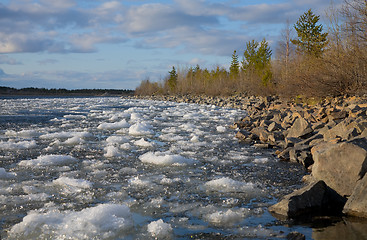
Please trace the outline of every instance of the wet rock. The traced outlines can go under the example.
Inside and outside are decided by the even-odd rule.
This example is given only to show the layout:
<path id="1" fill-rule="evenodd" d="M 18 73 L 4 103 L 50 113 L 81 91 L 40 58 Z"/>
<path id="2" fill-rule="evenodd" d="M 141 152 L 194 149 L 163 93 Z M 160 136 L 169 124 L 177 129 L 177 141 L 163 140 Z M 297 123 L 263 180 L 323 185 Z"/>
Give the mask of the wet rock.
<path id="1" fill-rule="evenodd" d="M 298 232 L 292 232 L 287 235 L 287 240 L 304 240 L 306 239 L 305 235 Z"/>
<path id="2" fill-rule="evenodd" d="M 352 195 L 349 198 L 344 208 L 343 212 L 348 215 L 359 217 L 367 218 L 367 174 L 365 174 L 365 175 L 362 179 L 357 182 L 356 186 L 353 191 Z"/>
<path id="3" fill-rule="evenodd" d="M 298 117 L 293 124 L 288 133 L 287 137 L 293 137 L 298 138 L 306 136 L 306 135 L 311 133 L 313 131 L 310 125 L 304 118 L 300 117 Z"/>
<path id="4" fill-rule="evenodd" d="M 279 215 L 284 216 L 288 218 L 295 218 L 307 214 L 314 214 L 318 215 L 327 213 L 328 214 L 333 214 L 337 215 L 341 213 L 346 200 L 346 199 L 337 194 L 336 192 L 326 185 L 324 181 L 317 181 L 286 196 L 278 203 L 270 207 L 269 206 L 269 211 L 275 215 L 275 216 Z"/>
<path id="5" fill-rule="evenodd" d="M 312 155 L 314 162 L 312 169 L 312 174 L 315 179 L 326 181 L 326 184 L 338 192 L 341 196 L 350 196 L 357 182 L 367 171 L 367 163 L 366 165 L 367 157 L 367 141 L 364 137 L 360 139 L 356 139 L 352 141 L 334 144 L 330 143 L 326 143 L 316 146 L 311 149 Z"/>

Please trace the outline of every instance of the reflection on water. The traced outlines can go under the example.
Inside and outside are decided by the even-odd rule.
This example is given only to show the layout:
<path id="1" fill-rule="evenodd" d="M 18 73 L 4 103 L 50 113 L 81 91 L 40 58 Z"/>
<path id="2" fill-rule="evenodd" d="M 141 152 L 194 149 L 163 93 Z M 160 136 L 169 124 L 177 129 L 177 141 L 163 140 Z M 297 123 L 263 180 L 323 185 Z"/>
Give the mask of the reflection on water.
<path id="1" fill-rule="evenodd" d="M 331 226 L 326 227 L 322 228 L 317 228 L 313 229 L 312 238 L 316 240 L 334 239 L 353 240 L 360 240 L 367 239 L 367 220 L 350 218 L 343 218 L 342 221 L 335 223 Z"/>

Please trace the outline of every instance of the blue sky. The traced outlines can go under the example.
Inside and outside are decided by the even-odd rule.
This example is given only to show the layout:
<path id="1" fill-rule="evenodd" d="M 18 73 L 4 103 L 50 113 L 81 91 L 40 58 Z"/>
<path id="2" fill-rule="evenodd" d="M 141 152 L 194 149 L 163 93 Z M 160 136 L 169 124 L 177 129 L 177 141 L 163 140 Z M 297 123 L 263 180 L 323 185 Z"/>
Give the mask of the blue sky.
<path id="1" fill-rule="evenodd" d="M 4 86 L 21 88 L 26 87 L 63 88 L 72 89 L 95 88 L 135 89 L 144 78 L 156 81 L 164 78 L 173 65 L 184 68 L 198 64 L 202 67 L 212 68 L 217 65 L 228 68 L 234 49 L 241 55 L 247 41 L 254 39 L 259 41 L 266 38 L 275 53 L 276 44 L 287 20 L 293 25 L 302 13 L 311 8 L 314 12 L 323 17 L 330 4 L 329 0 L 270 0 L 266 1 L 244 0 L 211 1 L 207 0 L 171 0 L 151 1 L 147 0 L 125 1 L 87 0 L 0 0 L 0 86 Z M 334 0 L 334 5 L 340 4 L 343 0 Z"/>

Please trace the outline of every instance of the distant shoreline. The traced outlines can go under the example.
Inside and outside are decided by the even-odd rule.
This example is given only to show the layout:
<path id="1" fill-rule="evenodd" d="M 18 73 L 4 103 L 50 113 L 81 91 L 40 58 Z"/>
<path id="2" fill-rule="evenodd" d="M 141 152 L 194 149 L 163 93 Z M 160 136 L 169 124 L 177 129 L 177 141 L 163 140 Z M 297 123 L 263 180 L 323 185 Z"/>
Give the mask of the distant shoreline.
<path id="1" fill-rule="evenodd" d="M 0 97 L 24 96 L 69 96 L 77 97 L 78 96 L 82 97 L 83 96 L 130 96 L 134 95 L 135 91 L 134 90 L 120 89 L 78 89 L 72 90 L 51 88 L 53 89 L 39 88 L 22 88 L 20 89 L 8 87 L 0 87 Z"/>

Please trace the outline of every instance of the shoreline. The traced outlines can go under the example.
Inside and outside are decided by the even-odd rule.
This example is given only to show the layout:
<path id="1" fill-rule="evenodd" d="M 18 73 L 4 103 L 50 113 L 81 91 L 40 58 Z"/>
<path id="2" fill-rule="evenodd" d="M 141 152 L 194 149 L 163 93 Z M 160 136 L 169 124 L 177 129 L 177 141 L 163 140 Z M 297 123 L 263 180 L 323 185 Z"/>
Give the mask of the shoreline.
<path id="1" fill-rule="evenodd" d="M 268 209 L 276 218 L 298 218 L 308 214 L 315 215 L 357 217 L 367 219 L 367 100 L 367 96 L 347 96 L 323 99 L 312 105 L 290 100 L 285 100 L 275 96 L 261 97 L 236 95 L 236 96 L 221 97 L 185 95 L 179 96 L 154 96 L 134 96 L 132 98 L 213 105 L 221 107 L 236 108 L 247 111 L 248 115 L 231 125 L 232 129 L 237 129 L 236 137 L 239 141 L 256 147 L 260 149 L 273 149 L 275 155 L 282 161 L 295 162 L 303 165 L 309 173 L 302 179 L 306 186 L 284 197 L 281 201 Z"/>

